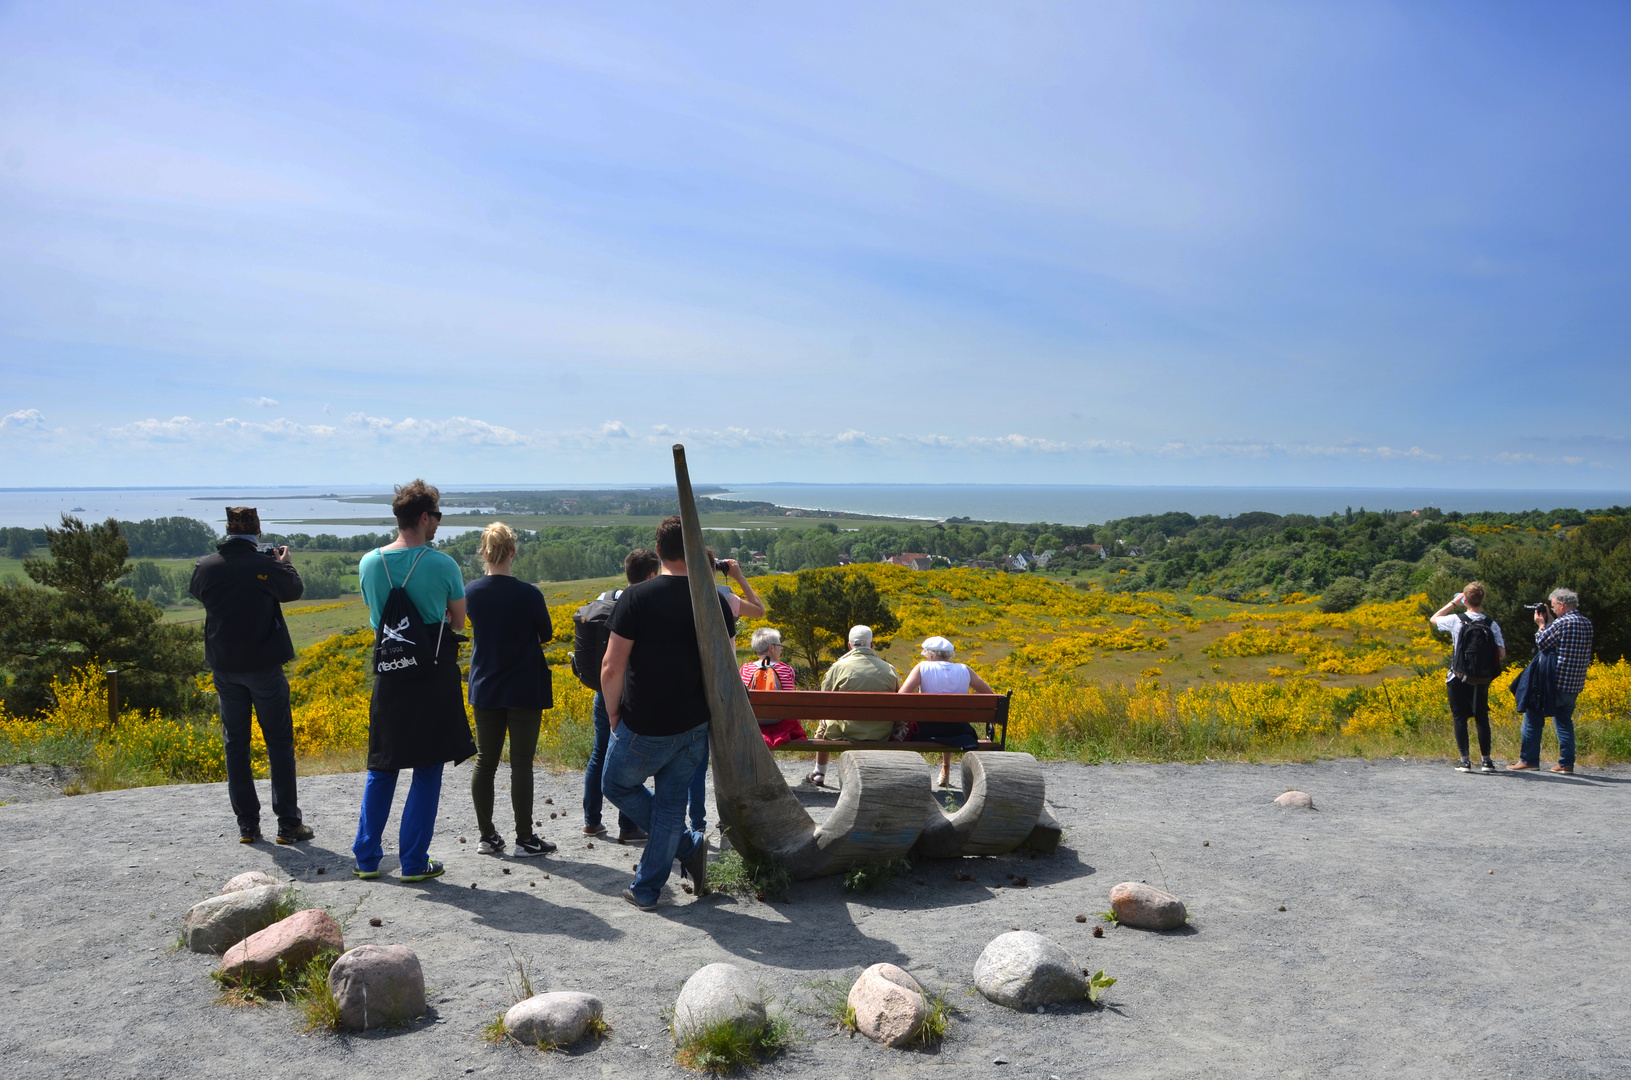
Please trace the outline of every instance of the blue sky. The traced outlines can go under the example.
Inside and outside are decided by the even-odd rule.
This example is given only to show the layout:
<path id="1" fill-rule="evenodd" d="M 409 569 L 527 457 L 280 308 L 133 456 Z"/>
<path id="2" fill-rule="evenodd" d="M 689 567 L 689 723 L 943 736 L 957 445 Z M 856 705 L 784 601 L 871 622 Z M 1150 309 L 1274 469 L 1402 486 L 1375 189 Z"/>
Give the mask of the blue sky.
<path id="1" fill-rule="evenodd" d="M 380 482 L 418 474 L 449 483 L 661 481 L 672 441 L 687 443 L 697 479 L 1631 488 L 1631 167 L 1631 9 L 1621 4 L 412 4 L 0 3 L 0 485 Z"/>

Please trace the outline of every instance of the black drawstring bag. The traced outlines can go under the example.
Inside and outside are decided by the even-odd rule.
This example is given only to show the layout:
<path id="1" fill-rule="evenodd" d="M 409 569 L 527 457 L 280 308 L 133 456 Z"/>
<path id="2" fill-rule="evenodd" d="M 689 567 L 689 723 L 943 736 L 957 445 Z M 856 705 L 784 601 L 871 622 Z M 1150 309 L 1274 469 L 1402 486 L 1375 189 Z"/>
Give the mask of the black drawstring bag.
<path id="1" fill-rule="evenodd" d="M 381 558 L 390 588 L 376 633 L 373 662 L 376 677 L 427 676 L 438 660 L 445 622 L 439 623 L 433 636 L 404 588 L 427 548 L 421 548 L 400 586 L 392 582 L 388 565 L 382 548 Z"/>

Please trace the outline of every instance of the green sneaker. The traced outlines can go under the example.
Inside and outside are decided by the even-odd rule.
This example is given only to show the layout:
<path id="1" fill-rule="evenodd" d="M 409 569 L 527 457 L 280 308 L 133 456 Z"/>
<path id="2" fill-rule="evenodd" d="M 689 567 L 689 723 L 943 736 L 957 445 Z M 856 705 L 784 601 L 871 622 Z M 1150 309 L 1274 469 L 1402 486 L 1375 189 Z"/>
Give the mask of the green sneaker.
<path id="1" fill-rule="evenodd" d="M 359 868 L 352 868 L 353 875 L 362 879 L 378 879 L 381 875 L 379 870 L 366 871 Z"/>
<path id="2" fill-rule="evenodd" d="M 430 860 L 426 870 L 420 873 L 409 875 L 405 874 L 401 876 L 400 880 L 405 883 L 414 883 L 440 876 L 444 873 L 445 867 L 440 861 Z"/>

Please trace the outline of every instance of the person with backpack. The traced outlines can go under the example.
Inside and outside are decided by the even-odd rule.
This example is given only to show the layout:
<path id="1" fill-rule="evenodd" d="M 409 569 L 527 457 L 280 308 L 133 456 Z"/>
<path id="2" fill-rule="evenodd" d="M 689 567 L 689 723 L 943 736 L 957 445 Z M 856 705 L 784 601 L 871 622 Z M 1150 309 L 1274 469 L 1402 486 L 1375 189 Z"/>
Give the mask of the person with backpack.
<path id="1" fill-rule="evenodd" d="M 795 671 L 781 660 L 782 640 L 779 630 L 765 627 L 754 631 L 751 638 L 751 647 L 759 658 L 743 664 L 740 670 L 742 681 L 749 690 L 771 690 L 790 691 L 795 689 Z M 801 722 L 792 718 L 783 720 L 759 720 L 761 735 L 768 746 L 773 748 L 792 741 L 805 739 L 807 735 Z"/>
<path id="2" fill-rule="evenodd" d="M 1456 770 L 1471 773 L 1468 718 L 1475 722 L 1482 759 L 1480 772 L 1493 775 L 1497 770 L 1491 758 L 1491 739 L 1488 709 L 1488 687 L 1504 666 L 1506 651 L 1500 626 L 1480 611 L 1487 591 L 1481 583 L 1473 581 L 1429 618 L 1433 628 L 1450 634 L 1452 646 L 1446 681 L 1448 699 L 1460 758 Z M 1465 611 L 1452 613 L 1456 606 L 1463 606 Z"/>
<path id="3" fill-rule="evenodd" d="M 608 831 L 602 820 L 604 800 L 601 778 L 611 732 L 599 675 L 609 635 L 609 621 L 617 599 L 624 590 L 604 592 L 574 613 L 574 645 L 571 664 L 574 674 L 585 687 L 594 691 L 592 706 L 594 742 L 585 771 L 583 788 L 584 836 L 600 836 Z M 632 586 L 656 576 L 662 564 L 654 552 L 637 548 L 629 552 L 624 561 L 626 581 Z M 625 844 L 646 842 L 647 834 L 634 820 L 620 810 L 618 841 Z"/>
<path id="4" fill-rule="evenodd" d="M 355 843 L 356 877 L 379 878 L 383 840 L 400 769 L 414 773 L 399 827 L 400 880 L 415 883 L 442 875 L 444 864 L 429 857 L 445 762 L 459 763 L 477 754 L 465 712 L 457 652 L 467 611 L 462 573 L 454 558 L 431 547 L 441 516 L 438 489 L 418 479 L 396 488 L 392 508 L 399 527 L 398 539 L 363 556 L 359 564 L 359 582 L 376 635 L 373 662 L 375 678 L 370 708 L 367 771 Z"/>
<path id="5" fill-rule="evenodd" d="M 479 549 L 487 572 L 466 587 L 465 596 L 474 644 L 469 669 L 469 697 L 474 714 L 478 752 L 470 786 L 480 835 L 478 854 L 503 855 L 506 845 L 494 824 L 494 782 L 507 734 L 510 742 L 511 803 L 516 825 L 516 855 L 523 858 L 540 856 L 556 850 L 556 845 L 537 836 L 533 824 L 533 765 L 544 710 L 553 706 L 551 675 L 542 650 L 554 635 L 546 601 L 538 587 L 515 578 L 510 570 L 517 552 L 516 534 L 506 525 L 498 521 L 484 528 Z"/>

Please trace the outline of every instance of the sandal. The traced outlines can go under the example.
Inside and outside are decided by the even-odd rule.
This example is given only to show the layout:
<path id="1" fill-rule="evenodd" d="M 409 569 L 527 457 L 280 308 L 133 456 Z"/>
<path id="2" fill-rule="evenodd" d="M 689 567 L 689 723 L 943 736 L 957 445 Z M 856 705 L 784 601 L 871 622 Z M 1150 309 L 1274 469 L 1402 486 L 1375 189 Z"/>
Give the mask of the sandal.
<path id="1" fill-rule="evenodd" d="M 824 787 L 824 773 L 817 771 L 813 771 L 805 777 L 804 782 L 813 786 Z"/>

